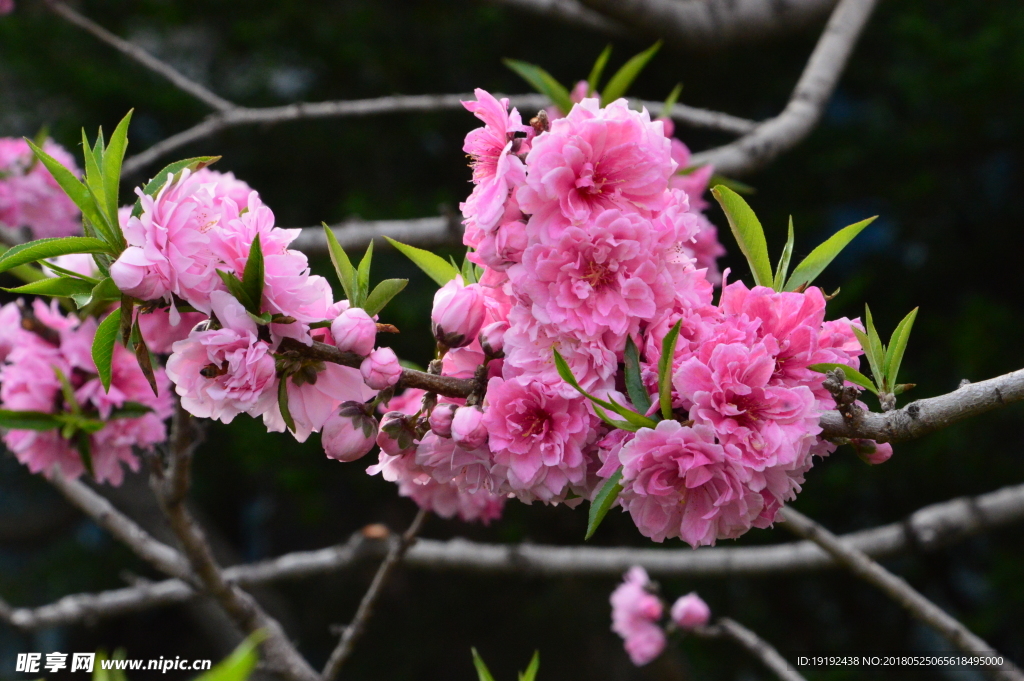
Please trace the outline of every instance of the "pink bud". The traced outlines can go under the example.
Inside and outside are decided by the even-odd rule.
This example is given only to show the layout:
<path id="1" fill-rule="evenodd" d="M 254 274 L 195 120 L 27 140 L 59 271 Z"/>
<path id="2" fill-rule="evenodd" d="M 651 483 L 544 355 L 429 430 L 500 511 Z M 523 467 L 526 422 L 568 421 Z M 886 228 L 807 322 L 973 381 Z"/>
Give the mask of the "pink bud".
<path id="1" fill-rule="evenodd" d="M 340 409 L 331 415 L 324 424 L 321 438 L 324 451 L 329 458 L 347 462 L 354 461 L 365 455 L 373 448 L 377 429 L 377 421 L 368 413 L 366 404 L 354 401 L 349 401 L 342 404 Z"/>
<path id="2" fill-rule="evenodd" d="M 488 433 L 483 421 L 483 411 L 477 407 L 459 407 L 456 411 L 451 423 L 451 437 L 462 449 L 473 450 L 482 447 L 487 443 Z"/>
<path id="3" fill-rule="evenodd" d="M 416 444 L 415 440 L 414 419 L 408 415 L 397 411 L 392 411 L 385 414 L 382 418 L 379 432 L 377 436 L 376 442 L 384 452 L 392 456 L 398 456 L 407 452 L 415 450 Z"/>
<path id="4" fill-rule="evenodd" d="M 331 324 L 331 333 L 339 350 L 347 352 L 353 352 L 364 357 L 370 354 L 374 347 L 377 330 L 375 321 L 362 308 L 350 308 L 343 311 Z"/>
<path id="5" fill-rule="evenodd" d="M 375 390 L 383 390 L 397 383 L 401 376 L 402 370 L 396 355 L 392 349 L 386 347 L 382 347 L 374 350 L 364 359 L 360 366 L 360 371 L 366 385 Z"/>
<path id="6" fill-rule="evenodd" d="M 432 431 L 440 437 L 448 438 L 452 438 L 452 424 L 458 405 L 451 403 L 440 403 L 435 406 L 429 417 L 429 423 Z"/>
<path id="7" fill-rule="evenodd" d="M 682 629 L 692 629 L 706 625 L 710 618 L 710 608 L 695 592 L 691 593 L 679 598 L 673 605 L 670 612 L 673 622 Z"/>
<path id="8" fill-rule="evenodd" d="M 510 326 L 507 321 L 497 321 L 486 326 L 480 331 L 479 340 L 484 351 L 488 356 L 496 358 L 504 356 L 503 347 L 504 337 Z"/>
<path id="9" fill-rule="evenodd" d="M 461 347 L 471 343 L 480 331 L 486 313 L 483 295 L 479 284 L 464 285 L 461 277 L 457 277 L 440 288 L 435 295 L 432 313 L 432 329 L 436 340 L 448 347 Z"/>
<path id="10" fill-rule="evenodd" d="M 859 457 L 868 464 L 875 465 L 886 462 L 893 455 L 893 450 L 891 444 L 887 443 L 878 443 L 873 440 L 867 439 L 851 439 L 850 443 L 854 448 Z"/>

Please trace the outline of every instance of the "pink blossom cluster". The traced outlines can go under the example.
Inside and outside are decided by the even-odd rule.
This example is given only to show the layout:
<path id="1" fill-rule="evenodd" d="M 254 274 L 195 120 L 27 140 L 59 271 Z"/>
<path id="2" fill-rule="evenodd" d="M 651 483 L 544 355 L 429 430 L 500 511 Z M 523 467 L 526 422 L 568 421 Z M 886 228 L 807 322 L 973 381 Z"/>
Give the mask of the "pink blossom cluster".
<path id="1" fill-rule="evenodd" d="M 656 586 L 642 567 L 634 566 L 624 575 L 624 580 L 612 593 L 610 599 L 612 610 L 612 630 L 623 639 L 625 649 L 634 665 L 643 666 L 657 658 L 663 651 L 667 642 L 666 629 L 661 623 L 664 612 L 664 605 L 657 593 Z M 676 600 L 670 610 L 670 620 L 675 628 L 687 631 L 706 625 L 710 618 L 710 608 L 696 593 L 692 592 Z"/>
<path id="2" fill-rule="evenodd" d="M 12 229 L 29 229 L 32 238 L 56 237 L 73 235 L 81 232 L 80 211 L 60 187 L 47 168 L 36 159 L 27 142 L 19 138 L 0 138 L 0 226 Z M 48 138 L 42 145 L 43 150 L 77 175 L 80 174 L 72 157 L 63 147 Z M 8 12 L 13 8 L 13 3 L 9 3 Z M 0 1 L 0 15 L 4 4 Z"/>
<path id="3" fill-rule="evenodd" d="M 93 317 L 83 320 L 60 313 L 55 300 L 48 306 L 37 298 L 28 309 L 16 302 L 0 307 L 0 408 L 13 411 L 40 412 L 50 414 L 79 412 L 83 417 L 104 422 L 101 428 L 87 436 L 96 481 L 119 485 L 123 479 L 123 464 L 136 471 L 140 465 L 134 449 L 150 449 L 166 439 L 165 421 L 173 409 L 167 376 L 161 368 L 154 371 L 159 395 L 155 395 L 132 353 L 120 346 L 115 346 L 110 389 L 106 391 L 100 381 L 91 354 L 91 347 L 98 323 Z M 85 470 L 76 442 L 65 439 L 61 429 L 39 430 L 9 429 L 2 435 L 7 448 L 34 473 L 50 474 L 56 471 L 68 478 L 79 477 Z M 65 392 L 70 387 L 75 405 L 70 404 Z M 140 406 L 149 409 L 139 416 Z M 121 415 L 119 410 L 133 408 Z"/>

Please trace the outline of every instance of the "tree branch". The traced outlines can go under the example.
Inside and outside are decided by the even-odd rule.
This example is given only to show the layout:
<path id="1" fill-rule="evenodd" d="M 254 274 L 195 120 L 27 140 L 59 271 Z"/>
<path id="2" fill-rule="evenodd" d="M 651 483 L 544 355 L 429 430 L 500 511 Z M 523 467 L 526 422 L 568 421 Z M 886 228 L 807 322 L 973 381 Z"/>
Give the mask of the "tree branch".
<path id="1" fill-rule="evenodd" d="M 750 133 L 732 143 L 696 154 L 692 158 L 692 164 L 709 163 L 722 173 L 729 175 L 741 175 L 758 170 L 803 140 L 815 127 L 843 72 L 855 45 L 878 0 L 841 0 L 833 12 L 801 76 L 785 109 L 777 116 L 761 123 Z M 710 6 L 712 2 L 699 2 Z"/>
<path id="2" fill-rule="evenodd" d="M 729 638 L 737 643 L 760 661 L 778 677 L 784 681 L 805 681 L 804 677 L 793 669 L 782 655 L 766 641 L 760 638 L 756 633 L 731 619 L 723 617 L 716 620 L 714 625 L 699 628 L 694 630 L 695 634 L 703 638 Z"/>
<path id="3" fill-rule="evenodd" d="M 423 539 L 410 549 L 404 560 L 408 566 L 436 570 L 462 570 L 486 573 L 591 576 L 618 576 L 633 565 L 640 565 L 655 575 L 697 577 L 760 576 L 835 568 L 838 562 L 812 541 L 799 541 L 770 546 L 685 549 L 534 546 L 527 544 L 479 544 L 460 539 L 441 541 Z M 1024 520 L 1024 483 L 975 497 L 959 498 L 921 508 L 904 521 L 841 536 L 843 544 L 879 559 L 912 550 L 931 551 L 989 530 Z M 37 608 L 16 608 L 5 618 L 0 608 L 0 617 L 21 629 L 30 630 L 125 614 L 187 601 L 198 594 L 184 582 L 175 579 L 94 594 L 76 594 Z M 233 566 L 222 571 L 225 581 L 246 587 L 280 580 L 304 578 L 343 570 L 362 560 L 383 556 L 384 543 L 368 541 L 358 532 L 345 544 L 313 551 L 297 552 L 247 565 Z"/>
<path id="4" fill-rule="evenodd" d="M 622 36 L 627 35 L 626 29 L 620 24 L 599 13 L 581 5 L 575 0 L 485 0 L 491 4 L 502 5 L 527 12 L 541 17 L 554 19 L 565 23 L 581 26 L 602 33 L 613 36 Z"/>
<path id="5" fill-rule="evenodd" d="M 877 587 L 909 612 L 913 617 L 930 626 L 965 654 L 1004 659 L 1004 664 L 985 666 L 994 678 L 1004 681 L 1024 681 L 1024 673 L 961 623 L 926 598 L 900 577 L 891 573 L 862 552 L 845 544 L 841 540 L 819 524 L 787 505 L 781 512 L 785 527 L 797 535 L 816 543 L 857 576 Z"/>
<path id="6" fill-rule="evenodd" d="M 332 681 L 338 674 L 342 666 L 351 654 L 356 642 L 362 634 L 385 584 L 393 571 L 411 546 L 429 513 L 426 509 L 420 509 L 410 526 L 398 541 L 394 543 L 378 569 L 370 586 L 364 596 L 350 625 L 344 628 L 339 643 L 332 652 L 321 674 L 323 681 Z"/>

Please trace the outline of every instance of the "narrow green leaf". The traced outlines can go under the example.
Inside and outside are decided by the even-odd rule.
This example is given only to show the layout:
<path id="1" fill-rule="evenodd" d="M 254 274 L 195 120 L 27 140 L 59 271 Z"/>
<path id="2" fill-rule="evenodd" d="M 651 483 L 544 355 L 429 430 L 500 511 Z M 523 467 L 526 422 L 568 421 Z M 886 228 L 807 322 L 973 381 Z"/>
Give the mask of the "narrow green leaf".
<path id="1" fill-rule="evenodd" d="M 158 388 L 155 377 L 151 354 L 142 335 L 137 318 L 132 327 L 130 335 L 134 350 L 137 362 L 143 374 L 150 386 L 155 396 L 159 396 Z M 131 318 L 130 312 L 127 318 Z"/>
<path id="2" fill-rule="evenodd" d="M 651 400 L 642 379 L 639 361 L 639 351 L 631 336 L 627 336 L 624 355 L 625 375 L 625 384 L 630 400 L 641 413 L 646 414 L 650 411 Z"/>
<path id="3" fill-rule="evenodd" d="M 756 285 L 768 286 L 772 284 L 772 273 L 764 231 L 755 214 L 745 200 L 732 190 L 722 185 L 717 185 L 710 191 L 722 207 L 734 236 L 751 269 Z"/>
<path id="4" fill-rule="evenodd" d="M 100 301 L 113 301 L 120 300 L 122 295 L 111 277 L 106 277 L 95 284 L 91 292 L 92 299 Z"/>
<path id="5" fill-rule="evenodd" d="M 843 228 L 817 247 L 796 267 L 785 288 L 788 292 L 798 290 L 811 284 L 815 279 L 850 242 L 865 228 L 878 217 L 875 216 Z"/>
<path id="6" fill-rule="evenodd" d="M 399 293 L 408 285 L 408 279 L 388 279 L 380 282 L 368 296 L 365 301 L 363 306 L 368 315 L 373 316 L 377 314 Z"/>
<path id="7" fill-rule="evenodd" d="M 873 377 L 877 383 L 880 390 L 884 389 L 883 380 L 884 375 L 874 360 L 873 353 L 870 348 L 871 347 L 870 338 L 856 327 L 851 327 L 854 333 L 864 350 L 865 356 L 871 369 Z"/>
<path id="8" fill-rule="evenodd" d="M 138 402 L 130 401 L 125 401 L 121 406 L 112 410 L 109 419 L 124 418 L 137 418 L 153 411 L 151 407 Z"/>
<path id="9" fill-rule="evenodd" d="M 661 112 L 660 117 L 665 118 L 671 118 L 672 116 L 673 109 L 678 100 L 683 88 L 683 83 L 678 83 L 669 94 L 664 103 Z"/>
<path id="10" fill-rule="evenodd" d="M 38 264 L 56 274 L 78 279 L 88 282 L 94 285 L 98 284 L 100 280 L 56 265 L 49 261 L 42 261 Z"/>
<path id="11" fill-rule="evenodd" d="M 106 148 L 102 160 L 102 170 L 103 184 L 107 201 L 107 212 L 114 224 L 117 225 L 118 196 L 119 192 L 122 165 L 128 142 L 127 134 L 134 109 L 131 109 L 119 123 L 111 136 L 109 144 Z"/>
<path id="12" fill-rule="evenodd" d="M 900 366 L 908 343 L 911 330 L 919 308 L 914 308 L 897 326 L 889 342 L 885 362 L 885 373 L 888 386 L 896 386 Z"/>
<path id="13" fill-rule="evenodd" d="M 619 420 L 610 418 L 606 412 L 597 403 L 592 403 L 591 406 L 597 416 L 605 423 L 614 428 L 625 430 L 631 432 L 637 432 L 640 427 L 629 422 L 630 421 Z"/>
<path id="14" fill-rule="evenodd" d="M 134 316 L 134 299 L 129 296 L 122 294 L 121 298 L 120 313 L 120 335 L 122 344 L 127 348 L 130 343 L 133 326 Z"/>
<path id="15" fill-rule="evenodd" d="M 595 414 L 604 419 L 597 407 L 602 407 L 622 416 L 631 424 L 637 427 L 647 427 L 652 428 L 656 426 L 657 422 L 643 415 L 639 414 L 613 402 L 603 400 L 585 391 L 579 384 L 567 363 L 557 349 L 553 349 L 554 360 L 558 374 L 577 391 L 592 402 L 595 406 Z M 622 428 L 615 422 L 610 424 Z M 628 430 L 635 430 L 635 428 L 624 428 Z"/>
<path id="16" fill-rule="evenodd" d="M 585 541 L 590 539 L 618 497 L 623 488 L 621 484 L 622 468 L 620 467 L 601 487 L 590 506 L 587 530 L 585 536 Z"/>
<path id="17" fill-rule="evenodd" d="M 612 45 L 608 44 L 595 61 L 587 79 L 588 88 L 587 97 L 593 96 L 599 87 L 599 83 L 608 60 L 612 51 Z"/>
<path id="18" fill-rule="evenodd" d="M 478 681 L 495 681 L 489 670 L 477 651 L 475 647 L 471 648 L 474 666 L 478 674 Z"/>
<path id="19" fill-rule="evenodd" d="M 681 326 L 682 320 L 679 320 L 665 336 L 662 345 L 662 352 L 659 362 L 658 382 L 659 388 L 659 406 L 664 419 L 673 419 L 671 394 L 672 386 L 672 372 L 675 350 Z"/>
<path id="20" fill-rule="evenodd" d="M 265 268 L 259 233 L 253 240 L 243 273 L 241 284 L 248 297 L 255 307 L 250 311 L 258 315 L 261 309 L 263 292 L 265 284 Z"/>
<path id="21" fill-rule="evenodd" d="M 854 368 L 842 364 L 834 363 L 820 363 L 807 366 L 810 370 L 822 373 L 826 373 L 837 368 L 842 369 L 848 381 L 866 389 L 877 395 L 878 390 L 873 381 Z"/>
<path id="22" fill-rule="evenodd" d="M 42 279 L 28 284 L 12 288 L 4 288 L 5 291 L 18 294 L 41 295 L 59 297 L 70 297 L 81 294 L 87 294 L 91 293 L 93 286 L 88 282 L 79 279 L 68 277 Z"/>
<path id="23" fill-rule="evenodd" d="M 83 430 L 78 432 L 76 440 L 76 447 L 79 452 L 84 467 L 87 473 L 90 477 L 95 478 L 92 457 L 90 436 L 88 432 Z"/>
<path id="24" fill-rule="evenodd" d="M 636 55 L 629 60 L 613 75 L 604 89 L 601 99 L 602 106 L 606 106 L 610 103 L 624 96 L 635 79 L 660 48 L 662 44 L 661 39 L 648 49 Z"/>
<path id="25" fill-rule="evenodd" d="M 250 676 L 258 663 L 257 646 L 268 637 L 265 629 L 259 629 L 251 634 L 236 647 L 233 652 L 210 669 L 194 679 L 193 681 L 246 681 Z"/>
<path id="26" fill-rule="evenodd" d="M 473 262 L 469 260 L 468 255 L 472 250 L 468 248 L 466 255 L 463 260 L 460 272 L 464 282 L 467 285 L 478 283 L 476 268 Z"/>
<path id="27" fill-rule="evenodd" d="M 91 193 L 86 185 L 81 182 L 72 172 L 30 140 L 26 140 L 37 158 L 46 167 L 62 189 L 90 222 L 94 223 L 101 223 L 102 219 L 96 209 L 96 204 Z"/>
<path id="28" fill-rule="evenodd" d="M 211 165 L 220 160 L 221 156 L 204 156 L 180 160 L 167 165 L 158 172 L 153 177 L 143 188 L 143 194 L 147 196 L 153 196 L 159 192 L 168 181 L 168 176 L 172 177 L 172 182 L 177 180 L 183 170 L 188 169 L 192 172 Z M 136 200 L 131 215 L 137 218 L 142 212 L 141 198 Z"/>
<path id="29" fill-rule="evenodd" d="M 62 255 L 76 253 L 98 253 L 109 252 L 109 246 L 102 240 L 90 237 L 52 237 L 29 242 L 11 247 L 0 255 L 0 272 L 4 272 L 20 265 L 35 262 Z"/>
<path id="30" fill-rule="evenodd" d="M 104 215 L 104 227 L 107 221 L 106 214 L 106 201 L 105 190 L 101 168 L 102 148 L 100 138 L 97 138 L 95 147 L 90 147 L 84 127 L 81 132 L 85 171 L 85 182 L 91 193 L 99 212 Z"/>
<path id="31" fill-rule="evenodd" d="M 7 429 L 34 430 L 43 431 L 55 429 L 61 427 L 61 421 L 53 414 L 35 411 L 21 411 L 0 409 L 0 427 Z"/>
<path id="32" fill-rule="evenodd" d="M 120 325 L 121 309 L 115 309 L 98 326 L 92 346 L 92 357 L 105 391 L 109 391 L 111 379 L 111 365 L 114 348 Z"/>
<path id="33" fill-rule="evenodd" d="M 407 257 L 440 286 L 443 286 L 460 274 L 458 270 L 442 258 L 431 252 L 398 242 L 386 236 L 388 242 Z"/>
<path id="34" fill-rule="evenodd" d="M 519 75 L 539 92 L 549 97 L 554 104 L 566 115 L 571 111 L 573 104 L 568 90 L 546 71 L 540 67 L 526 62 L 510 59 L 503 59 L 503 63 Z"/>
<path id="35" fill-rule="evenodd" d="M 296 429 L 294 421 L 289 408 L 289 398 L 287 388 L 288 377 L 282 376 L 279 381 L 278 394 L 278 402 L 280 411 L 284 422 L 287 428 L 293 433 Z"/>
<path id="36" fill-rule="evenodd" d="M 358 306 L 362 307 L 369 294 L 369 285 L 373 247 L 373 242 L 371 239 L 357 269 Z"/>
<path id="37" fill-rule="evenodd" d="M 795 241 L 794 234 L 794 229 L 792 215 L 789 219 L 787 243 L 784 248 L 775 273 L 773 288 L 777 291 L 783 291 L 790 264 Z"/>
<path id="38" fill-rule="evenodd" d="M 535 651 L 533 655 L 526 671 L 519 674 L 518 681 L 536 681 L 536 676 L 539 670 L 540 659 L 539 658 L 539 651 Z"/>
<path id="39" fill-rule="evenodd" d="M 617 414 L 625 418 L 627 422 L 639 428 L 643 427 L 652 428 L 656 427 L 657 421 L 630 409 L 616 402 L 613 397 L 609 396 L 609 402 L 612 406 L 612 410 Z"/>
<path id="40" fill-rule="evenodd" d="M 716 173 L 710 176 L 709 181 L 709 185 L 721 185 L 727 187 L 737 193 L 743 195 L 752 195 L 757 193 L 757 190 L 752 186 L 735 179 L 724 176 Z"/>
<path id="41" fill-rule="evenodd" d="M 872 367 L 873 372 L 876 368 L 880 372 L 876 378 L 880 388 L 885 389 L 889 389 L 885 382 L 885 368 L 886 348 L 881 342 L 880 337 L 874 324 L 872 315 L 868 305 L 865 303 L 865 322 L 872 355 L 874 359 L 874 363 Z"/>
<path id="42" fill-rule="evenodd" d="M 228 290 L 242 305 L 246 310 L 251 312 L 255 309 L 258 315 L 258 309 L 246 290 L 241 281 L 233 274 L 220 270 L 215 270 Z"/>
<path id="43" fill-rule="evenodd" d="M 354 306 L 353 300 L 357 297 L 358 284 L 356 271 L 345 251 L 341 246 L 333 232 L 326 223 L 322 223 L 328 245 L 329 254 L 337 276 L 346 295 L 346 299 Z"/>

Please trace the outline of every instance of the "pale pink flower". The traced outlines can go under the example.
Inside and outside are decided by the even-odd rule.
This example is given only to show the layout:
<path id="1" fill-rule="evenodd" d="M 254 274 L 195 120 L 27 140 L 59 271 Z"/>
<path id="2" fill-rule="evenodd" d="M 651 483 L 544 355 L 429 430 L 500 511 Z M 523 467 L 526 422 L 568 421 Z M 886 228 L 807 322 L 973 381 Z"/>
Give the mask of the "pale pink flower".
<path id="1" fill-rule="evenodd" d="M 484 421 L 484 412 L 479 407 L 471 406 L 457 407 L 450 426 L 451 438 L 456 444 L 464 449 L 474 450 L 487 445 L 488 431 Z"/>
<path id="2" fill-rule="evenodd" d="M 58 237 L 80 234 L 82 230 L 80 212 L 42 163 L 37 161 L 26 141 L 19 138 L 0 138 L 0 225 L 13 229 L 28 228 L 32 238 Z M 50 138 L 42 143 L 42 149 L 77 176 L 81 174 L 72 155 Z M 13 0 L 6 0 L 8 11 L 13 10 Z"/>
<path id="3" fill-rule="evenodd" d="M 481 347 L 487 356 L 492 357 L 502 357 L 504 353 L 504 338 L 510 326 L 508 321 L 503 320 L 494 322 L 483 327 L 478 337 Z"/>
<path id="4" fill-rule="evenodd" d="M 323 426 L 321 440 L 326 455 L 330 458 L 345 462 L 355 461 L 367 454 L 374 447 L 377 421 L 367 413 L 365 404 L 357 402 L 344 403 L 328 417 Z"/>
<path id="5" fill-rule="evenodd" d="M 174 343 L 187 338 L 193 328 L 202 321 L 206 320 L 207 316 L 201 313 L 181 313 L 177 325 L 173 324 L 171 320 L 171 315 L 168 309 L 156 309 L 151 312 L 138 314 L 138 322 L 141 334 L 151 352 L 158 354 L 170 354 Z"/>
<path id="6" fill-rule="evenodd" d="M 624 639 L 624 648 L 635 666 L 643 666 L 658 657 L 665 647 L 666 639 L 664 632 L 659 623 L 663 613 L 663 606 L 661 600 L 647 589 L 652 587 L 645 569 L 635 565 L 624 575 L 624 582 L 615 589 L 610 598 L 612 609 L 612 630 Z"/>
<path id="7" fill-rule="evenodd" d="M 486 316 L 486 309 L 482 287 L 478 284 L 465 285 L 460 275 L 448 282 L 435 293 L 431 316 L 433 333 L 436 340 L 448 347 L 459 347 L 470 344 L 477 338 Z"/>
<path id="8" fill-rule="evenodd" d="M 420 410 L 423 398 L 427 391 L 416 388 L 408 388 L 391 399 L 387 406 L 389 411 L 396 411 L 411 415 L 416 413 Z"/>
<path id="9" fill-rule="evenodd" d="M 364 357 L 370 354 L 374 347 L 377 330 L 376 323 L 362 308 L 350 308 L 341 312 L 334 320 L 331 325 L 331 333 L 336 347 L 343 352 L 353 352 Z"/>
<path id="10" fill-rule="evenodd" d="M 429 415 L 429 422 L 432 432 L 441 437 L 452 438 L 452 425 L 455 413 L 460 406 L 452 403 L 441 403 L 436 405 Z"/>
<path id="11" fill-rule="evenodd" d="M 672 621 L 680 628 L 686 630 L 704 626 L 708 623 L 711 614 L 708 606 L 695 591 L 681 597 L 672 605 L 670 613 Z"/>
<path id="12" fill-rule="evenodd" d="M 402 368 L 393 350 L 387 347 L 381 347 L 372 351 L 361 363 L 359 370 L 366 385 L 375 390 L 383 390 L 396 384 L 402 375 Z"/>
<path id="13" fill-rule="evenodd" d="M 304 442 L 312 432 L 319 432 L 331 415 L 345 402 L 365 402 L 373 397 L 374 393 L 365 385 L 358 369 L 328 362 L 316 375 L 316 383 L 307 381 L 298 386 L 290 376 L 287 380 L 289 411 L 296 427 L 293 434 L 297 441 Z M 284 432 L 287 427 L 281 414 L 275 391 L 274 398 L 263 414 L 263 422 L 270 432 Z"/>

